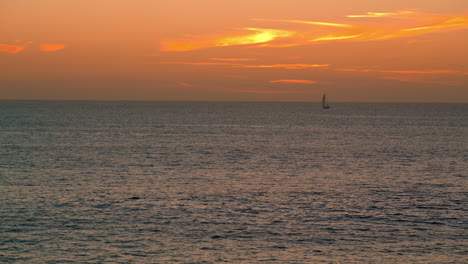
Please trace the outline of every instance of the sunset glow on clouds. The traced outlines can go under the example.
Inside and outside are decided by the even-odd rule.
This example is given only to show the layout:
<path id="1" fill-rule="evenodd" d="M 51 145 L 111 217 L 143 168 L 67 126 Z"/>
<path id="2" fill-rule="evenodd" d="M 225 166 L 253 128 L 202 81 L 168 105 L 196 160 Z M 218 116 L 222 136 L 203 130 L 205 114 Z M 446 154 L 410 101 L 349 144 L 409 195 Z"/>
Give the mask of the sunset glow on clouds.
<path id="1" fill-rule="evenodd" d="M 16 45 L 0 44 L 0 52 L 12 53 L 12 54 L 21 52 L 25 50 L 29 46 L 33 43 L 32 41 L 28 41 L 26 42 L 25 42 L 21 45 Z M 39 50 L 43 52 L 48 52 L 57 51 L 65 48 L 65 45 L 61 44 L 40 44 L 39 46 Z M 14 41 L 17 42 L 22 42 L 20 41 Z"/>
<path id="2" fill-rule="evenodd" d="M 309 80 L 291 80 L 283 79 L 281 80 L 274 80 L 269 82 L 274 83 L 291 83 L 308 84 L 316 84 L 320 82 Z"/>
<path id="3" fill-rule="evenodd" d="M 295 33 L 290 31 L 275 29 L 251 28 L 245 28 L 242 30 L 246 33 L 232 35 L 218 36 L 196 37 L 188 39 L 182 39 L 163 42 L 161 44 L 161 51 L 186 51 L 214 47 L 221 47 L 237 45 L 255 44 L 268 42 L 278 38 L 289 37 Z"/>
<path id="4" fill-rule="evenodd" d="M 22 51 L 26 48 L 23 46 L 10 45 L 4 44 L 0 44 L 0 52 L 13 53 L 17 53 Z"/>
<path id="5" fill-rule="evenodd" d="M 317 68 L 321 68 L 328 67 L 331 65 L 329 64 L 275 64 L 255 65 L 243 64 L 239 63 L 219 62 L 159 62 L 162 64 L 180 64 L 184 65 L 203 66 L 227 66 L 231 67 L 252 68 L 273 68 L 294 69 Z"/>
<path id="6" fill-rule="evenodd" d="M 410 74 L 447 74 L 452 75 L 450 74 L 457 75 L 468 75 L 468 72 L 457 71 L 453 70 L 388 70 L 368 69 L 335 69 L 338 71 L 359 72 L 368 72 L 389 73 Z"/>
<path id="7" fill-rule="evenodd" d="M 206 48 L 243 45 L 253 45 L 257 44 L 257 47 L 289 47 L 301 45 L 307 45 L 312 43 L 334 41 L 368 41 L 408 37 L 443 31 L 451 31 L 464 29 L 468 28 L 468 16 L 445 16 L 421 13 L 413 11 L 399 11 L 387 13 L 369 12 L 365 15 L 347 15 L 349 23 L 343 23 L 297 20 L 259 19 L 252 19 L 253 22 L 280 22 L 288 24 L 292 24 L 311 25 L 308 30 L 296 28 L 287 29 L 259 28 L 244 28 L 245 33 L 237 34 L 228 34 L 221 36 L 198 36 L 190 38 L 165 41 L 161 43 L 161 51 L 186 51 Z M 364 18 L 384 18 L 396 18 L 399 23 L 392 23 L 392 21 L 383 21 L 377 27 L 374 23 L 367 26 Z M 401 20 L 408 20 L 408 25 L 401 24 Z M 420 22 L 420 26 L 416 27 L 411 26 L 416 22 Z M 361 18 L 358 23 L 354 20 Z M 274 42 L 281 39 L 281 43 Z"/>
<path id="8" fill-rule="evenodd" d="M 30 41 L 22 42 L 24 41 L 17 40 L 12 42 L 16 43 L 14 44 L 16 45 L 5 44 L 1 44 L 0 42 L 0 52 L 4 52 L 13 54 L 18 53 L 26 49 L 32 42 Z"/>
<path id="9" fill-rule="evenodd" d="M 331 65 L 327 64 L 271 64 L 267 65 L 238 65 L 235 67 L 254 68 L 277 68 L 292 69 L 296 69 L 315 68 L 321 68 L 328 67 Z"/>
<path id="10" fill-rule="evenodd" d="M 51 52 L 61 50 L 65 48 L 65 45 L 59 44 L 41 44 L 40 46 L 40 50 L 44 52 Z"/>

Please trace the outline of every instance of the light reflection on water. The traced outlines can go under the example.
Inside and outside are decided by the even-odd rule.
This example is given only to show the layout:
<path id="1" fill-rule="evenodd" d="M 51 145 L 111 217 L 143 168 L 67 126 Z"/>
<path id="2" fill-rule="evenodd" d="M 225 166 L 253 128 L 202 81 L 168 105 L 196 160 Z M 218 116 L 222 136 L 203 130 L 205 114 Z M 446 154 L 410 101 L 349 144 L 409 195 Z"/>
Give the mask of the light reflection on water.
<path id="1" fill-rule="evenodd" d="M 466 202 L 468 105 L 339 104 L 328 111 L 322 111 L 315 104 L 231 103 L 5 103 L 0 104 L 0 195 L 4 198 L 0 205 L 0 262 L 7 263 L 85 262 L 90 263 L 426 263 L 460 263 L 467 259 L 466 236 Z"/>

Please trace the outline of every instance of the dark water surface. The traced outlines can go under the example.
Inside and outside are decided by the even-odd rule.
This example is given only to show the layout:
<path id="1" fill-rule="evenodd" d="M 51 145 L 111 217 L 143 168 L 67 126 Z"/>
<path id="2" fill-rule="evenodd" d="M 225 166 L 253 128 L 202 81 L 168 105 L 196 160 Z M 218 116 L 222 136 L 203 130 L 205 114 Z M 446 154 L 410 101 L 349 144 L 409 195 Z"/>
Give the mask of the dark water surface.
<path id="1" fill-rule="evenodd" d="M 336 104 L 328 111 L 321 110 L 318 104 L 283 103 L 119 103 L 79 102 L 0 102 L 0 263 L 462 263 L 468 260 L 467 234 L 468 104 Z"/>

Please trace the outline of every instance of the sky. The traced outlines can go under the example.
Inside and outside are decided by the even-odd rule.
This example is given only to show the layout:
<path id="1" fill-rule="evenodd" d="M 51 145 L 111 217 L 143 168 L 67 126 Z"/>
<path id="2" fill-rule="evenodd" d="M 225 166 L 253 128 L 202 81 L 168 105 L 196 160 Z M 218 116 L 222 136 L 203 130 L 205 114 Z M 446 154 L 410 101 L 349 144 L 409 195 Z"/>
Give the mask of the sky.
<path id="1" fill-rule="evenodd" d="M 209 101 L 260 101 L 317 102 L 325 92 L 330 102 L 468 102 L 468 0 L 286 0 L 17 0 L 0 0 L 0 100 L 80 100 Z"/>

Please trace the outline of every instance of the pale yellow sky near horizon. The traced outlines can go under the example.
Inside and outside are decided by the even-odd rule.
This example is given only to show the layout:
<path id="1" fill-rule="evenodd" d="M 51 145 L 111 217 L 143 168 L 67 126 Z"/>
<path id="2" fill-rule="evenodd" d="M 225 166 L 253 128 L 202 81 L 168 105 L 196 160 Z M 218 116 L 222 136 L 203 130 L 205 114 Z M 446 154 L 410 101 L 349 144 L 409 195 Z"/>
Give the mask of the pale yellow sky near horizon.
<path id="1" fill-rule="evenodd" d="M 197 1 L 181 0 L 99 0 L 17 0 L 0 2 L 0 100 L 115 100 L 198 101 L 319 101 L 325 91 L 333 102 L 468 102 L 468 1 L 462 0 L 405 1 L 335 0 L 324 1 L 304 0 L 275 1 L 257 0 L 201 0 Z"/>

